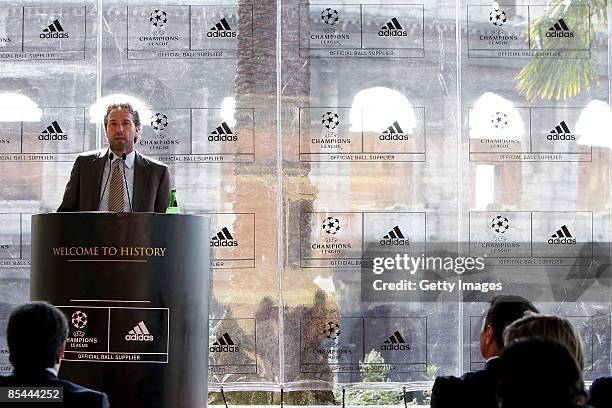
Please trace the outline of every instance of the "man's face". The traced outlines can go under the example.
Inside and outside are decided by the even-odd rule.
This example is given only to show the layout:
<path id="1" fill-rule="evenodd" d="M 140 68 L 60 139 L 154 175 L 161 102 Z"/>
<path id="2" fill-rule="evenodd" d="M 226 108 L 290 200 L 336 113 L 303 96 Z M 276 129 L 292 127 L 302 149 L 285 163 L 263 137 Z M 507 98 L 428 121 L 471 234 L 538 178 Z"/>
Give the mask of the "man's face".
<path id="1" fill-rule="evenodd" d="M 136 127 L 134 123 L 132 114 L 124 110 L 112 110 L 108 116 L 106 135 L 111 150 L 117 154 L 129 154 L 134 148 L 135 139 L 140 136 L 141 129 Z"/>
<path id="2" fill-rule="evenodd" d="M 481 355 L 485 356 L 486 352 L 486 327 L 487 329 L 486 320 L 486 316 L 483 320 L 481 329 L 480 334 L 479 343 Z"/>
<path id="3" fill-rule="evenodd" d="M 480 334 L 479 344 L 480 348 L 481 355 L 486 359 L 497 355 L 500 353 L 500 349 L 495 339 L 495 335 L 493 330 L 493 326 L 489 323 L 487 323 L 488 317 L 488 312 L 483 319 L 482 328 Z"/>

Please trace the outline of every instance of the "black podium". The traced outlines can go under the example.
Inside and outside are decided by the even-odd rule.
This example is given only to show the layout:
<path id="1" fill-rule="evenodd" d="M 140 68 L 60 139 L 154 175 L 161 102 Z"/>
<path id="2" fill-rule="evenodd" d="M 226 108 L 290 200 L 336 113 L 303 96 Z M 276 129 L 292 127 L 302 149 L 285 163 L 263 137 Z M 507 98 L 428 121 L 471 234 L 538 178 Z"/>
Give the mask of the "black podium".
<path id="1" fill-rule="evenodd" d="M 207 402 L 209 254 L 209 219 L 201 216 L 142 213 L 55 213 L 33 215 L 32 222 L 31 300 L 46 300 L 59 307 L 67 317 L 70 329 L 65 356 L 60 371 L 60 377 L 108 393 L 112 407 L 205 407 Z"/>

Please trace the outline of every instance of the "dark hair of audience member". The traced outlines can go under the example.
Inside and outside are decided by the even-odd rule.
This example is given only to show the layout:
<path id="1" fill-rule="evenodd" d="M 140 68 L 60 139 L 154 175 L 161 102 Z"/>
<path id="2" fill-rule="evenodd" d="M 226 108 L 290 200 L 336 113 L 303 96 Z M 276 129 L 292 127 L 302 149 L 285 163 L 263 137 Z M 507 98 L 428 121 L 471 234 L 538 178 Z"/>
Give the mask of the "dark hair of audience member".
<path id="1" fill-rule="evenodd" d="M 504 344 L 504 340 L 503 335 L 505 327 L 529 313 L 538 313 L 538 309 L 528 300 L 520 296 L 512 295 L 499 295 L 490 300 L 490 306 L 485 317 L 485 327 L 491 324 L 495 339 L 499 347 L 502 348 Z"/>
<path id="2" fill-rule="evenodd" d="M 576 407 L 585 394 L 581 372 L 567 348 L 555 340 L 541 337 L 531 337 L 520 339 L 508 345 L 501 353 L 500 378 L 498 388 L 498 398 L 499 408 L 569 408 Z"/>
<path id="3" fill-rule="evenodd" d="M 15 308 L 10 315 L 6 332 L 9 351 L 9 359 L 16 372 L 34 371 L 54 366 L 60 360 L 60 350 L 63 343 L 68 337 L 68 324 L 64 315 L 55 307 L 45 302 L 31 302 Z"/>

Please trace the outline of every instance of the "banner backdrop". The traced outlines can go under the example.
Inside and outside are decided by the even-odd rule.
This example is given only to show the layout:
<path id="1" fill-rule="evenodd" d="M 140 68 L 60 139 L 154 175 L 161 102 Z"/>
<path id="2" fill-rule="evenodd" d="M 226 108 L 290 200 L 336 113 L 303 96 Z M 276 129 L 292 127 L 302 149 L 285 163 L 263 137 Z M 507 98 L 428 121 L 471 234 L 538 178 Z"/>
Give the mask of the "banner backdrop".
<path id="1" fill-rule="evenodd" d="M 0 332 L 12 307 L 29 299 L 30 214 L 55 211 L 77 153 L 107 146 L 101 120 L 109 101 L 129 101 L 139 109 L 143 124 L 138 150 L 169 165 L 183 213 L 211 216 L 210 258 L 213 278 L 209 298 L 209 360 L 209 389 L 309 389 L 329 389 L 338 384 L 358 385 L 368 372 L 389 380 L 394 388 L 426 386 L 436 375 L 460 373 L 483 365 L 478 346 L 480 323 L 489 299 L 502 292 L 530 296 L 542 311 L 568 316 L 575 322 L 592 357 L 584 374 L 587 380 L 610 373 L 610 140 L 604 129 L 610 128 L 608 2 L 569 3 L 552 0 L 503 5 L 461 0 L 412 3 L 398 0 L 320 1 L 168 1 L 161 3 L 129 0 L 1 1 L 0 13 L 0 195 L 5 209 L 0 218 Z M 430 289 L 417 293 L 402 290 L 374 291 L 375 281 L 391 283 L 392 273 L 374 274 L 374 258 L 396 260 L 395 256 L 452 258 L 452 272 L 432 264 L 405 278 Z M 457 256 L 483 261 L 484 271 L 457 271 Z M 5 342 L 0 338 L 0 369 L 10 370 Z"/>

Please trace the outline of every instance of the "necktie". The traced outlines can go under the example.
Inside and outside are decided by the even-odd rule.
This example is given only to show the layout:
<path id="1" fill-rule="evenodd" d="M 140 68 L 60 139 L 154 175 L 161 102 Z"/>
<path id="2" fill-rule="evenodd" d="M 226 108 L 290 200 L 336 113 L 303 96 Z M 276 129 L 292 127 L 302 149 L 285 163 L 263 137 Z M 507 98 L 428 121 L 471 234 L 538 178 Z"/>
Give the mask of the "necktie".
<path id="1" fill-rule="evenodd" d="M 124 212 L 124 198 L 123 179 L 120 164 L 121 166 L 121 160 L 116 159 L 114 164 L 111 176 L 110 185 L 109 195 L 108 200 L 108 210 L 111 212 Z"/>

